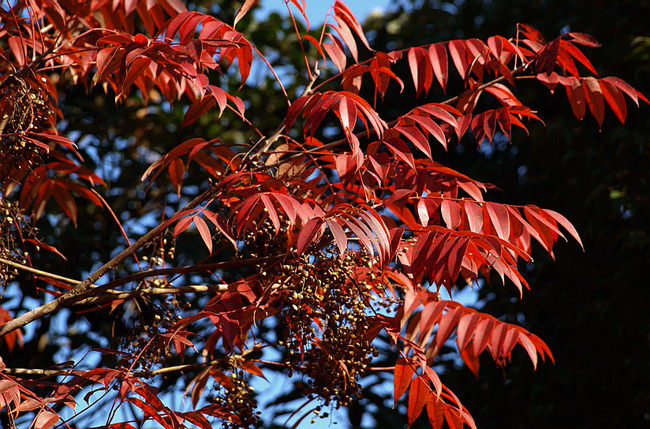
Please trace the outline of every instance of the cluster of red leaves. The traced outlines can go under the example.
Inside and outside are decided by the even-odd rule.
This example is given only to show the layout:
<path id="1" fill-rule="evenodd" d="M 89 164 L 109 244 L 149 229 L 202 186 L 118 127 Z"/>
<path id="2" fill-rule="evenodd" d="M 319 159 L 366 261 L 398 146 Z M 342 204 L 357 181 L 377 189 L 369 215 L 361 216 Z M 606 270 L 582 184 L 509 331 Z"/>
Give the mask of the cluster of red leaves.
<path id="1" fill-rule="evenodd" d="M 343 3 L 336 0 L 320 38 L 298 34 L 303 52 L 308 44 L 337 67 L 340 87 L 321 91 L 318 84 L 292 102 L 278 129 L 279 139 L 262 141 L 247 154 L 237 154 L 229 142 L 196 138 L 183 142 L 151 165 L 142 178 L 152 182 L 165 172 L 179 196 L 184 175 L 192 161 L 215 181 L 209 195 L 196 206 L 178 212 L 162 224 L 177 236 L 194 226 L 211 255 L 216 241 L 230 243 L 236 251 L 250 234 L 269 224 L 274 238 L 284 239 L 279 254 L 253 255 L 245 264 L 294 261 L 326 242 L 336 249 L 334 258 L 355 251 L 370 255 L 381 276 L 370 278 L 368 267 L 359 267 L 342 286 L 367 280 L 376 295 L 392 295 L 400 300 L 396 317 L 375 312 L 372 339 L 384 329 L 402 354 L 394 368 L 395 402 L 409 390 L 408 419 L 412 424 L 426 407 L 431 426 L 475 427 L 472 418 L 432 369 L 433 360 L 454 332 L 461 358 L 477 374 L 480 354 L 487 351 L 500 366 L 506 363 L 518 343 L 537 367 L 538 356 L 553 358 L 543 341 L 526 330 L 450 301 L 441 301 L 437 293 L 442 286 L 451 292 L 460 277 L 470 284 L 493 271 L 513 282 L 520 292 L 528 285 L 518 270 L 518 261 L 530 259 L 533 238 L 550 254 L 563 229 L 580 242 L 576 229 L 560 213 L 530 205 L 517 207 L 483 200 L 489 186 L 435 162 L 431 143 L 444 146 L 469 133 L 479 142 L 501 136 L 510 140 L 515 126 L 525 130 L 524 118 L 540 120 L 513 92 L 519 77 L 532 77 L 553 91 L 559 83 L 565 88 L 575 116 L 581 120 L 588 110 L 602 126 L 606 103 L 622 123 L 626 117 L 625 94 L 636 103 L 647 98 L 618 78 L 581 76 L 579 64 L 595 75 L 594 68 L 578 46 L 599 46 L 590 36 L 571 32 L 548 42 L 536 30 L 521 24 L 515 38 L 455 40 L 385 53 L 372 51 L 357 20 Z M 50 1 L 18 1 L 9 9 L 0 9 L 0 36 L 7 41 L 4 57 L 14 56 L 11 65 L 0 66 L 0 84 L 7 88 L 14 81 L 51 94 L 52 124 L 61 119 L 56 107 L 57 89 L 51 79 L 52 70 L 85 86 L 102 86 L 122 102 L 137 88 L 145 102 L 155 88 L 168 102 L 185 95 L 191 102 L 182 125 L 186 127 L 215 106 L 244 117 L 244 103 L 239 97 L 209 82 L 208 72 L 224 73 L 236 60 L 242 84 L 248 78 L 255 49 L 234 26 L 199 12 L 189 12 L 178 0 Z M 218 346 L 231 353 L 246 350 L 254 324 L 282 313 L 283 292 L 272 286 L 282 282 L 282 275 L 270 280 L 258 272 L 229 285 L 197 313 L 180 321 L 177 331 L 160 334 L 179 356 L 195 346 L 210 357 Z M 15 413 L 37 410 L 34 426 L 47 429 L 60 420 L 49 404 L 61 402 L 74 408 L 73 393 L 89 382 L 107 391 L 117 387 L 119 403 L 129 402 L 165 428 L 182 428 L 188 422 L 203 428 L 211 427 L 206 415 L 237 421 L 237 416 L 215 405 L 184 413 L 174 411 L 162 404 L 146 381 L 123 369 L 98 368 L 71 372 L 71 381 L 51 384 L 58 393 L 46 399 L 36 397 L 27 386 L 36 382 L 3 374 L 0 383 L 1 405 Z M 32 207 L 38 219 L 52 198 L 68 218 L 77 223 L 75 194 L 101 206 L 104 201 L 88 185 L 102 184 L 100 177 L 63 152 L 76 153 L 75 144 L 52 129 L 25 133 L 21 137 L 49 153 L 47 161 L 33 169 L 15 172 L 2 179 L 4 197 L 19 187 L 21 207 Z M 435 85 L 445 94 L 453 65 L 466 90 L 443 102 L 421 104 L 389 122 L 374 109 L 392 82 L 405 89 L 404 81 L 391 69 L 399 60 L 407 63 L 416 95 L 430 94 Z M 222 380 L 223 372 L 209 366 L 194 379 L 191 396 L 196 407 L 208 379 Z M 204 342 L 193 343 L 185 329 L 206 318 L 215 328 Z M 334 117 L 339 122 L 343 140 L 328 142 L 319 141 L 321 125 Z M 240 367 L 255 375 L 264 376 L 251 360 L 242 359 Z M 363 85 L 371 85 L 375 95 L 371 102 L 359 96 Z M 497 107 L 477 111 L 478 100 L 483 95 Z M 234 23 L 240 20 L 256 1 L 245 1 Z M 134 34 L 136 16 L 149 34 Z M 358 39 L 370 58 L 360 63 Z M 294 0 L 290 2 L 304 16 L 305 4 Z M 134 428 L 125 421 L 107 427 Z"/>

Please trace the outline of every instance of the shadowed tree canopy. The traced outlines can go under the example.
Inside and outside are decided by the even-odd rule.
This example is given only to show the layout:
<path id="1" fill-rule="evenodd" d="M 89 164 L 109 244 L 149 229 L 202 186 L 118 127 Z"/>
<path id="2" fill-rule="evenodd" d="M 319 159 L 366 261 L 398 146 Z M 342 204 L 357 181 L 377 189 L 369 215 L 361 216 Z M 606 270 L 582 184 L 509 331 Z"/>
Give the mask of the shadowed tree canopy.
<path id="1" fill-rule="evenodd" d="M 449 165 L 461 168 L 472 176 L 492 183 L 503 189 L 502 199 L 519 203 L 534 194 L 541 205 L 566 214 L 580 232 L 585 246 L 584 254 L 578 246 L 561 246 L 556 255 L 561 265 L 540 254 L 526 272 L 533 286 L 528 296 L 515 302 L 501 290 L 479 290 L 480 308 L 535 327 L 554 352 L 557 363 L 530 374 L 528 362 L 516 359 L 504 372 L 486 364 L 477 381 L 466 369 L 458 371 L 456 362 L 449 362 L 449 376 L 473 399 L 466 404 L 483 427 L 645 427 L 650 417 L 650 320 L 647 314 L 650 291 L 647 280 L 647 262 L 650 258 L 650 237 L 646 219 L 650 218 L 650 128 L 647 109 L 631 111 L 624 127 L 613 117 L 606 118 L 601 130 L 592 117 L 578 123 L 570 119 L 571 105 L 557 101 L 564 96 L 561 92 L 552 99 L 541 97 L 537 87 L 521 96 L 533 104 L 548 126 L 531 127 L 529 138 L 514 139 L 514 145 L 497 144 L 483 151 L 463 144 L 449 154 Z M 400 2 L 388 15 L 368 22 L 365 27 L 374 31 L 374 46 L 398 47 L 457 37 L 484 37 L 522 21 L 529 24 L 551 37 L 570 30 L 592 34 L 604 48 L 589 50 L 590 58 L 602 76 L 614 71 L 646 94 L 650 89 L 650 35 L 643 19 L 650 7 L 648 2 L 624 1 L 620 2 L 552 1 L 532 1 Z"/>

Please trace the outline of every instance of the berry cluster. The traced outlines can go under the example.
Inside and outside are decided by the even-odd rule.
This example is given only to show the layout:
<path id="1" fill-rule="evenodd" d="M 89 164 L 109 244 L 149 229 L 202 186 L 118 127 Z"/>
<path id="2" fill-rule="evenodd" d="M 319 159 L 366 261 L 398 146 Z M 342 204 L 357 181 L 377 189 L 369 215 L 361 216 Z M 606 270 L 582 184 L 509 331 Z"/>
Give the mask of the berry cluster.
<path id="1" fill-rule="evenodd" d="M 320 397 L 326 405 L 332 403 L 336 407 L 348 405 L 355 397 L 360 397 L 361 393 L 356 380 L 365 370 L 376 351 L 367 335 L 371 323 L 365 313 L 372 286 L 364 281 L 358 282 L 350 276 L 356 266 L 371 264 L 371 260 L 367 255 L 356 252 L 348 252 L 341 258 L 322 252 L 316 255 L 303 256 L 296 267 L 284 266 L 285 272 L 292 268 L 294 272 L 286 284 L 290 289 L 286 301 L 285 317 L 287 325 L 280 344 L 286 346 L 291 369 L 306 375 L 309 381 L 303 390 L 310 398 Z"/>
<path id="2" fill-rule="evenodd" d="M 16 204 L 2 198 L 0 198 L 0 256 L 1 258 L 22 264 L 27 264 L 26 253 L 19 248 L 20 236 L 32 236 L 34 232 L 27 224 L 25 216 L 20 211 Z M 4 288 L 18 273 L 14 267 L 0 263 L 0 286 Z"/>
<path id="3" fill-rule="evenodd" d="M 22 136 L 28 131 L 41 132 L 50 127 L 50 119 L 53 113 L 41 91 L 33 89 L 23 81 L 16 79 L 13 84 L 7 85 L 0 97 L 0 111 L 4 113 L 0 119 L 0 133 L 3 137 L 0 142 L 0 183 L 4 183 L 8 179 L 23 170 L 32 168 L 41 163 L 41 156 L 45 150 Z"/>
<path id="4" fill-rule="evenodd" d="M 283 263 L 255 267 L 258 279 L 265 289 L 275 291 L 283 297 L 283 324 L 278 345 L 286 349 L 287 356 L 285 360 L 291 377 L 294 373 L 304 374 L 306 383 L 301 383 L 303 393 L 312 399 L 320 398 L 324 405 L 347 406 L 352 400 L 362 397 L 357 381 L 377 352 L 367 334 L 371 326 L 369 303 L 379 295 L 372 293 L 373 287 L 381 287 L 380 276 L 371 256 L 364 251 L 348 251 L 341 257 L 330 235 L 326 234 L 314 243 L 299 257 L 295 257 L 289 249 L 291 243 L 287 226 L 283 225 L 278 232 L 267 219 L 256 230 L 246 232 L 243 238 L 246 245 L 242 253 L 247 257 L 255 257 L 288 253 Z M 383 301 L 377 305 L 391 306 Z"/>
<path id="5" fill-rule="evenodd" d="M 122 336 L 120 342 L 121 350 L 134 357 L 141 355 L 133 368 L 137 370 L 151 370 L 154 365 L 163 364 L 172 357 L 168 339 L 159 335 L 174 330 L 175 324 L 182 319 L 182 311 L 188 304 L 182 304 L 174 297 L 167 297 L 156 302 L 143 298 L 137 298 L 129 301 L 129 305 L 125 309 L 125 316 L 131 319 L 132 327 L 127 334 Z M 162 279 L 157 278 L 148 280 L 145 287 L 154 288 L 167 286 L 166 282 Z"/>
<path id="6" fill-rule="evenodd" d="M 235 416 L 237 420 L 229 420 L 225 422 L 223 427 L 229 429 L 241 428 L 260 427 L 260 422 L 259 420 L 260 412 L 256 410 L 257 402 L 254 396 L 254 388 L 249 385 L 245 372 L 234 367 L 229 377 L 224 377 L 214 386 L 218 393 L 210 398 L 211 402 L 222 406 L 225 411 Z"/>

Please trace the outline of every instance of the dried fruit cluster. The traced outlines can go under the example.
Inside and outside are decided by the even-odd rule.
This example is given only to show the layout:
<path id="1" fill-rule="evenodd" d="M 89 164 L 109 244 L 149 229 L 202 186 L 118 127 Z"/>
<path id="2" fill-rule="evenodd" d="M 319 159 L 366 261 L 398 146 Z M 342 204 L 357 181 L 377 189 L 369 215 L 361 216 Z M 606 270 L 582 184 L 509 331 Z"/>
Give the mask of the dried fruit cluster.
<path id="1" fill-rule="evenodd" d="M 130 305 L 126 307 L 130 311 L 124 316 L 130 316 L 133 326 L 127 334 L 121 337 L 121 350 L 138 359 L 133 368 L 139 370 L 151 370 L 154 365 L 162 364 L 172 358 L 172 353 L 169 347 L 169 340 L 159 335 L 174 330 L 175 325 L 182 317 L 182 310 L 185 305 L 173 297 L 153 302 L 147 298 L 139 297 L 130 301 Z M 153 279 L 146 282 L 146 287 L 151 288 L 164 287 L 167 283 L 161 279 Z"/>
<path id="2" fill-rule="evenodd" d="M 17 206 L 17 205 L 0 197 L 0 258 L 23 264 L 27 264 L 26 254 L 20 248 L 19 244 L 21 240 L 20 237 L 26 235 L 32 235 L 32 231 L 26 223 L 26 219 Z M 16 269 L 6 264 L 0 263 L 0 286 L 4 288 L 18 273 Z"/>
<path id="3" fill-rule="evenodd" d="M 0 95 L 0 111 L 2 115 L 0 119 L 0 133 L 2 137 L 0 143 L 0 183 L 3 183 L 21 170 L 30 169 L 41 163 L 41 155 L 45 153 L 45 148 L 40 147 L 24 137 L 26 132 L 41 132 L 49 127 L 51 117 L 53 113 L 41 92 L 33 89 L 24 81 L 20 79 L 14 79 L 13 83 L 6 85 L 4 90 Z"/>
<path id="4" fill-rule="evenodd" d="M 291 370 L 305 374 L 309 380 L 303 392 L 311 398 L 320 397 L 326 405 L 332 404 L 336 407 L 348 405 L 352 399 L 361 395 L 357 379 L 364 371 L 377 352 L 367 334 L 371 325 L 367 310 L 372 287 L 368 282 L 356 280 L 352 274 L 356 267 L 373 265 L 371 258 L 360 252 L 347 252 L 342 258 L 328 251 L 303 256 L 295 266 L 283 265 L 284 272 L 293 271 L 285 283 L 289 290 L 286 300 L 285 318 L 287 325 L 280 343 L 287 348 Z"/>
<path id="5" fill-rule="evenodd" d="M 238 421 L 233 420 L 225 421 L 223 427 L 227 429 L 233 429 L 243 427 L 247 428 L 254 427 L 260 427 L 259 417 L 261 413 L 256 410 L 257 402 L 254 396 L 254 388 L 249 385 L 245 372 L 235 367 L 229 377 L 222 373 L 215 387 L 218 391 L 216 395 L 210 398 L 211 402 L 219 405 L 237 417 Z"/>
<path id="6" fill-rule="evenodd" d="M 371 324 L 368 305 L 371 299 L 376 296 L 371 293 L 376 274 L 372 258 L 364 251 L 349 251 L 341 257 L 330 236 L 326 233 L 322 239 L 310 246 L 306 252 L 293 260 L 285 259 L 283 263 L 267 266 L 257 266 L 259 273 L 258 278 L 267 290 L 278 290 L 284 296 L 283 305 L 284 319 L 286 326 L 278 343 L 287 350 L 286 362 L 290 374 L 299 373 L 307 377 L 307 382 L 302 384 L 304 393 L 311 398 L 320 398 L 325 405 L 344 406 L 362 395 L 357 381 L 377 352 L 367 334 Z M 288 229 L 283 225 L 277 233 L 274 227 L 267 219 L 257 230 L 245 233 L 246 251 L 250 257 L 266 256 L 288 251 Z M 355 274 L 360 266 L 364 269 L 362 275 Z"/>

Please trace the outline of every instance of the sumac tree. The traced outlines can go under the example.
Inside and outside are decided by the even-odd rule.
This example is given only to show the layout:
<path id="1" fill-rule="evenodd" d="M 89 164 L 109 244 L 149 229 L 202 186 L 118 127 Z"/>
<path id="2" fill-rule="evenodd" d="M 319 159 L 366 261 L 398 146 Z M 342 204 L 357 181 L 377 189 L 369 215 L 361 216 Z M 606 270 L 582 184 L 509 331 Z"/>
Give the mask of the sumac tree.
<path id="1" fill-rule="evenodd" d="M 486 198 L 493 187 L 436 162 L 437 155 L 465 137 L 479 144 L 510 140 L 517 131 L 542 120 L 516 97 L 516 87 L 534 82 L 565 93 L 577 119 L 592 116 L 600 126 L 608 109 L 623 123 L 629 102 L 648 99 L 617 77 L 599 77 L 583 51 L 600 46 L 590 35 L 569 32 L 549 41 L 530 25 L 518 24 L 513 37 L 453 40 L 386 52 L 374 51 L 356 18 L 340 0 L 333 4 L 322 29 L 308 29 L 304 1 L 286 1 L 290 34 L 271 55 L 246 35 L 253 1 L 246 0 L 236 14 L 197 1 L 189 10 L 180 0 L 46 1 L 18 0 L 0 8 L 0 281 L 5 289 L 1 313 L 0 405 L 5 425 L 41 428 L 86 426 L 133 429 L 148 421 L 163 428 L 211 427 L 215 419 L 230 427 L 260 425 L 251 379 L 273 373 L 297 379 L 292 398 L 302 400 L 293 414 L 297 420 L 356 402 L 374 388 L 361 389 L 360 380 L 379 374 L 390 375 L 396 404 L 405 394 L 408 425 L 424 414 L 433 427 L 476 427 L 473 418 L 433 369 L 442 350 L 454 346 L 467 367 L 477 374 L 482 353 L 503 367 L 520 348 L 535 366 L 554 357 L 542 339 L 525 329 L 440 296 L 443 289 L 452 298 L 457 285 L 501 287 L 486 281 L 495 276 L 522 296 L 529 287 L 520 270 L 536 243 L 551 256 L 558 238 L 581 239 L 567 218 L 548 208 L 497 203 Z M 395 106 L 386 96 L 389 87 L 413 93 L 411 106 Z M 172 407 L 159 392 L 186 393 L 192 406 Z M 284 104 L 277 106 L 256 92 L 279 94 Z"/>

